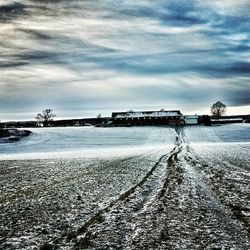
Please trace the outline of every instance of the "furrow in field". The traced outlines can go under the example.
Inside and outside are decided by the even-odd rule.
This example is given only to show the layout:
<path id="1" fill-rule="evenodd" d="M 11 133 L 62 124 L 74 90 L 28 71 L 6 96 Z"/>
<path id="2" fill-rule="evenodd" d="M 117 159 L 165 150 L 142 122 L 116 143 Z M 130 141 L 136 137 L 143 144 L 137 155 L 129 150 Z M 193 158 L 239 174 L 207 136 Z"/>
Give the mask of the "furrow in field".
<path id="1" fill-rule="evenodd" d="M 128 199 L 114 207 L 108 212 L 100 223 L 89 227 L 88 231 L 78 240 L 78 244 L 75 245 L 75 249 L 83 249 L 87 248 L 94 249 L 201 249 L 221 249 L 225 248 L 238 249 L 249 249 L 249 240 L 247 232 L 242 223 L 239 223 L 232 210 L 225 206 L 211 186 L 206 180 L 206 178 L 200 170 L 201 163 L 194 156 L 186 143 L 183 131 L 181 129 L 177 131 L 176 146 L 167 159 L 167 164 L 162 170 L 160 180 L 146 200 L 138 210 L 138 205 L 143 192 L 145 192 L 149 179 Z"/>
<path id="2" fill-rule="evenodd" d="M 88 229 L 84 228 L 85 229 L 75 245 L 75 249 L 83 249 L 87 248 L 100 249 L 111 249 L 109 248 L 124 249 L 133 247 L 138 228 L 146 229 L 150 228 L 149 221 L 153 225 L 157 225 L 158 229 L 161 227 L 157 223 L 162 221 L 155 217 L 161 216 L 161 207 L 159 201 L 170 186 L 168 182 L 173 179 L 171 175 L 171 166 L 173 161 L 175 161 L 177 156 L 181 149 L 181 145 L 177 145 L 170 153 L 167 157 L 167 155 L 162 156 L 153 168 L 132 190 L 133 192 L 129 191 L 127 195 L 109 208 L 101 211 L 102 216 L 100 221 L 100 217 L 98 214 L 98 220 L 95 220 L 88 225 Z M 145 240 L 149 241 L 154 238 L 154 234 L 152 234 Z"/>
<path id="3" fill-rule="evenodd" d="M 158 184 L 161 175 L 164 167 L 164 162 L 167 157 L 167 154 L 162 155 L 152 168 L 141 179 L 137 184 L 133 186 L 129 189 L 118 196 L 118 198 L 114 199 L 106 206 L 98 211 L 81 226 L 77 230 L 58 238 L 53 240 L 58 246 L 58 244 L 65 248 L 69 248 L 74 244 L 76 248 L 81 248 L 86 247 L 92 244 L 91 239 L 95 242 L 98 242 L 95 238 L 96 232 L 101 227 L 102 235 L 106 234 L 105 238 L 106 237 L 111 236 L 114 238 L 114 231 L 111 232 L 111 228 L 116 228 L 115 231 L 120 233 L 118 237 L 117 235 L 117 240 L 124 236 L 129 232 L 124 231 L 124 226 L 128 229 L 128 225 L 131 220 L 133 214 L 137 211 L 141 209 L 148 200 L 151 195 Z M 118 214 L 124 218 L 118 221 L 112 221 L 112 214 Z M 110 241 L 106 240 L 107 245 Z M 127 225 L 120 226 L 125 223 Z M 114 245 L 114 239 L 112 241 Z M 102 245 L 100 242 L 100 246 Z"/>

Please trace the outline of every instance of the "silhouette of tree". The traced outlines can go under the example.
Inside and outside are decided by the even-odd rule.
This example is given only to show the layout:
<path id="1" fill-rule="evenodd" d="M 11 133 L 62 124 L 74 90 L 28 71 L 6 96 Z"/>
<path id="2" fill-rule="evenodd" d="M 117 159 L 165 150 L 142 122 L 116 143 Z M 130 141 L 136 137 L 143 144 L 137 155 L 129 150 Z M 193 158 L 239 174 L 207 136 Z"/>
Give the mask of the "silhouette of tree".
<path id="1" fill-rule="evenodd" d="M 56 117 L 56 115 L 51 112 L 54 110 L 50 109 L 46 109 L 42 111 L 42 113 L 37 114 L 36 119 L 38 124 L 42 124 L 44 127 L 48 127 L 50 124 L 50 122 L 52 122 L 54 117 Z"/>
<path id="2" fill-rule="evenodd" d="M 218 122 L 219 122 L 220 117 L 226 113 L 226 105 L 219 101 L 218 101 L 212 105 L 211 110 L 212 115 L 216 117 Z"/>

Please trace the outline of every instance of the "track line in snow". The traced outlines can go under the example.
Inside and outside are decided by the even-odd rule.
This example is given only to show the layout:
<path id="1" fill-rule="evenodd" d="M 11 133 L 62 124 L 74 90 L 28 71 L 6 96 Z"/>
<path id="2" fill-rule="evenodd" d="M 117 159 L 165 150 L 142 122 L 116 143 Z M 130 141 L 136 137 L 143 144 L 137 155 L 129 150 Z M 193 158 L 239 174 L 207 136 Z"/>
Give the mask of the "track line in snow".
<path id="1" fill-rule="evenodd" d="M 158 168 L 163 166 L 162 164 L 168 156 L 168 154 L 163 154 L 153 166 L 136 185 L 132 186 L 131 188 L 119 195 L 119 197 L 113 200 L 106 206 L 98 211 L 91 217 L 81 226 L 77 230 L 72 232 L 72 231 L 67 234 L 55 239 L 53 239 L 47 244 L 53 244 L 53 242 L 56 242 L 56 245 L 60 245 L 65 247 L 67 249 L 72 247 L 72 243 L 74 244 L 76 249 L 78 244 L 85 245 L 89 236 L 88 232 L 90 227 L 94 227 L 103 222 L 109 213 L 122 203 L 126 204 L 130 197 L 134 195 L 137 190 L 142 188 L 143 185 L 148 185 L 150 182 L 150 178 L 158 179 L 158 173 L 156 173 Z M 144 193 L 150 193 L 151 191 L 144 190 Z M 80 237 L 80 243 L 74 243 L 72 242 L 77 242 Z"/>

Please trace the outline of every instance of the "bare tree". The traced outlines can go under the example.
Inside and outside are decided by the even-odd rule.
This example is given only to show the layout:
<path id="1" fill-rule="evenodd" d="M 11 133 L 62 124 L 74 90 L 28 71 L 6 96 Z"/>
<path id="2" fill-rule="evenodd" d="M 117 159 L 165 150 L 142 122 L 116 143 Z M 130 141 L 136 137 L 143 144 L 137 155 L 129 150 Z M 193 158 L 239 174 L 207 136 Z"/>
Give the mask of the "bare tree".
<path id="1" fill-rule="evenodd" d="M 211 110 L 212 115 L 216 117 L 218 122 L 219 122 L 220 117 L 226 113 L 226 105 L 219 101 L 218 101 L 212 105 Z"/>
<path id="2" fill-rule="evenodd" d="M 37 114 L 37 116 L 35 117 L 37 121 L 37 123 L 41 124 L 45 127 L 48 127 L 51 121 L 52 123 L 53 119 L 56 115 L 51 112 L 54 110 L 50 109 L 46 109 L 42 111 L 42 113 Z"/>

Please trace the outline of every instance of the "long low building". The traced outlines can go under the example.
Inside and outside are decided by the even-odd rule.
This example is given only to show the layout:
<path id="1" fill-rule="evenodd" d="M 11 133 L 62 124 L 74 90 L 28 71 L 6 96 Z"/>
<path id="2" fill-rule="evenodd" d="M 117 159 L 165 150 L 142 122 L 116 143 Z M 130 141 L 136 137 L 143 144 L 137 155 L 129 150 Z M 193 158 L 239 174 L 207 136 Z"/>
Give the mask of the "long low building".
<path id="1" fill-rule="evenodd" d="M 129 110 L 131 111 L 123 112 L 114 112 L 112 113 L 112 117 L 111 119 L 112 125 L 123 126 L 135 126 L 156 125 L 170 125 L 174 126 L 178 125 L 182 125 L 184 124 L 184 120 L 183 116 L 179 110 L 170 110 L 164 111 L 166 110 L 154 111 L 135 111 Z"/>
<path id="2" fill-rule="evenodd" d="M 188 125 L 197 125 L 198 123 L 198 119 L 200 118 L 196 115 L 186 115 L 184 116 L 185 124 Z"/>

